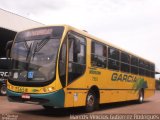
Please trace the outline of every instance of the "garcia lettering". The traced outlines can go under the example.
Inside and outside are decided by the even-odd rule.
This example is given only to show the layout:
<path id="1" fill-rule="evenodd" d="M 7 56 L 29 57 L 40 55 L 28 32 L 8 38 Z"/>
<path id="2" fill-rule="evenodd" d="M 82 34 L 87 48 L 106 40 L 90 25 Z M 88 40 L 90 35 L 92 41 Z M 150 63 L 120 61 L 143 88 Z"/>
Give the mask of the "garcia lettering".
<path id="1" fill-rule="evenodd" d="M 117 81 L 130 82 L 136 82 L 137 81 L 137 77 L 132 75 L 123 74 L 113 73 L 111 79 L 113 81 Z"/>

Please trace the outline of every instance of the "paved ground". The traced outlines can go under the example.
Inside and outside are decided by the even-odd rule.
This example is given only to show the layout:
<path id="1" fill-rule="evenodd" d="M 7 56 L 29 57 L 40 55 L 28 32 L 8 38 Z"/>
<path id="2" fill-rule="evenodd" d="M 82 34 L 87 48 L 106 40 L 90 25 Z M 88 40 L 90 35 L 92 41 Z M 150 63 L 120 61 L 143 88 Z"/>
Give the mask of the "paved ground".
<path id="1" fill-rule="evenodd" d="M 133 102 L 129 102 L 106 104 L 102 106 L 100 106 L 100 110 L 87 114 L 83 112 L 83 108 L 69 109 L 58 109 L 50 111 L 47 111 L 43 109 L 44 108 L 38 105 L 26 104 L 18 103 L 14 103 L 8 102 L 7 98 L 4 96 L 0 96 L 0 115 L 1 113 L 0 119 L 5 120 L 8 120 L 6 119 L 4 118 L 11 118 L 9 120 L 17 120 L 57 120 L 62 119 L 60 120 L 73 119 L 92 119 L 87 115 L 92 115 L 111 114 L 135 114 L 160 114 L 160 91 L 156 91 L 156 94 L 152 97 L 148 99 L 147 98 L 143 104 L 136 104 Z M 102 120 L 105 117 L 108 119 L 109 119 L 107 116 L 103 116 Z M 96 118 L 94 119 L 98 119 L 100 118 Z"/>

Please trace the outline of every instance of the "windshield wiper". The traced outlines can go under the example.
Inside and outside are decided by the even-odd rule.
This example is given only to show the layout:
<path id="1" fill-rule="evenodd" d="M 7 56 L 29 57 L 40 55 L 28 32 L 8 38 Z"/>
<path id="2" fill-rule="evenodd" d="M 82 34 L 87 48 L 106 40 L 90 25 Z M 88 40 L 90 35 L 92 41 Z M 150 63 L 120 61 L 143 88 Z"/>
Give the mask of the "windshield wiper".
<path id="1" fill-rule="evenodd" d="M 32 44 L 33 43 L 31 43 L 28 49 L 27 55 L 26 58 L 26 62 L 28 58 L 31 50 Z"/>
<path id="2" fill-rule="evenodd" d="M 38 41 L 34 49 L 33 54 L 33 60 L 35 55 L 35 54 L 39 52 L 45 45 L 50 39 L 49 40 L 49 36 L 45 37 L 45 38 L 41 40 L 42 41 L 38 43 Z"/>

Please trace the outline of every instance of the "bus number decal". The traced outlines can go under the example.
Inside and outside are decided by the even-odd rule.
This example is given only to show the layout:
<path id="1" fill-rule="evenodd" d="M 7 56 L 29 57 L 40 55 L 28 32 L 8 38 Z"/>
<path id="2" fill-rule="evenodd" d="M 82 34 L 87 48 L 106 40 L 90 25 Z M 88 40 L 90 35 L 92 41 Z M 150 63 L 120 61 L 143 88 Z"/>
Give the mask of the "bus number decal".
<path id="1" fill-rule="evenodd" d="M 24 87 L 17 87 L 15 88 L 17 92 L 25 92 L 25 91 Z"/>
<path id="2" fill-rule="evenodd" d="M 94 81 L 98 81 L 98 77 L 92 77 L 93 82 Z"/>

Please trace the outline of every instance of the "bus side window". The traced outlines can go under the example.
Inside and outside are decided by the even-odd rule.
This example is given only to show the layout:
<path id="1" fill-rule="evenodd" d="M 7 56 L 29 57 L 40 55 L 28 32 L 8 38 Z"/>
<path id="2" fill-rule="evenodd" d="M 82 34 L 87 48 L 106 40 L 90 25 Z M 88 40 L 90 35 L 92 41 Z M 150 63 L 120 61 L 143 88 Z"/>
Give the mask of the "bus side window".
<path id="1" fill-rule="evenodd" d="M 150 77 L 155 78 L 155 65 L 154 64 L 150 64 L 150 70 L 151 72 Z"/>
<path id="2" fill-rule="evenodd" d="M 94 66 L 102 68 L 106 68 L 107 66 L 107 47 L 101 43 L 93 41 L 92 40 L 91 49 L 91 66 Z"/>
<path id="3" fill-rule="evenodd" d="M 140 73 L 139 72 L 138 62 L 138 58 L 132 55 L 131 58 L 131 73 L 136 74 Z"/>
<path id="4" fill-rule="evenodd" d="M 121 52 L 121 71 L 126 72 L 128 72 L 129 74 L 130 70 L 130 55 L 124 52 Z"/>
<path id="5" fill-rule="evenodd" d="M 71 82 L 84 74 L 86 66 L 86 42 L 84 38 L 76 35 L 72 34 L 74 37 L 74 39 L 68 39 L 69 59 L 68 74 L 68 83 L 72 83 Z M 77 51 L 76 48 L 79 47 L 79 48 Z M 79 45 L 76 44 L 78 43 Z"/>
<path id="6" fill-rule="evenodd" d="M 118 49 L 116 49 L 112 47 L 108 47 L 108 69 L 117 70 L 119 70 L 120 66 L 119 59 L 119 54 L 120 54 Z"/>

